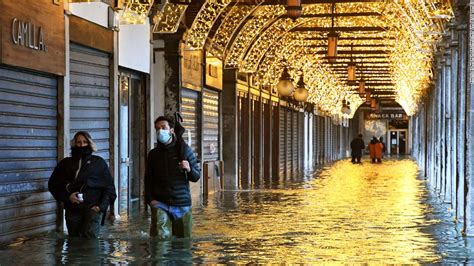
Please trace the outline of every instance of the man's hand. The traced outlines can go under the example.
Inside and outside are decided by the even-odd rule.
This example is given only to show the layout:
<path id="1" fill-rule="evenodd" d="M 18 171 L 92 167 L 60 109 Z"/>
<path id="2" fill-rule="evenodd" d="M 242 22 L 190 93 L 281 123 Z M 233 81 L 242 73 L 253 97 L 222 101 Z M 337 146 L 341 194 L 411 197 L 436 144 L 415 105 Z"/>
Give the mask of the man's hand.
<path id="1" fill-rule="evenodd" d="M 100 208 L 98 206 L 94 206 L 90 208 L 97 213 L 100 212 Z"/>
<path id="2" fill-rule="evenodd" d="M 186 170 L 187 172 L 191 172 L 191 169 L 188 161 L 187 160 L 183 160 L 183 161 L 179 163 L 180 168 Z"/>
<path id="3" fill-rule="evenodd" d="M 82 202 L 77 196 L 77 194 L 80 192 L 75 192 L 69 195 L 71 196 L 69 198 L 72 203 L 77 204 L 82 203 Z"/>

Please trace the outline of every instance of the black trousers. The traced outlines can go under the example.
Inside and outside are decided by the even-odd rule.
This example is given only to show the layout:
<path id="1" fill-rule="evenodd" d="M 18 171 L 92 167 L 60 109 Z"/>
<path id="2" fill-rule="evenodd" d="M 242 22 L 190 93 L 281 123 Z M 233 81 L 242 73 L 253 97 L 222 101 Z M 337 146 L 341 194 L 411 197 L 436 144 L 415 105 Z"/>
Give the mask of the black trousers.
<path id="1" fill-rule="evenodd" d="M 352 154 L 352 163 L 357 163 L 355 162 L 360 163 L 361 161 L 361 157 L 360 155 L 356 155 Z"/>
<path id="2" fill-rule="evenodd" d="M 101 212 L 98 213 L 90 209 L 83 209 L 79 210 L 72 211 L 67 209 L 65 215 L 66 220 L 66 224 L 68 231 L 69 236 L 76 237 L 97 238 L 100 230 L 100 224 Z"/>

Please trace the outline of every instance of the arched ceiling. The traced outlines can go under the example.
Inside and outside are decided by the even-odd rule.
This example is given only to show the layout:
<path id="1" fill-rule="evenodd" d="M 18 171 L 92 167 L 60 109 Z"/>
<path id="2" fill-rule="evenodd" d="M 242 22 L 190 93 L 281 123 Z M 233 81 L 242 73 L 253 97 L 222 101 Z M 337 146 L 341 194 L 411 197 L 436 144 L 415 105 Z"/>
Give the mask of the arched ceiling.
<path id="1" fill-rule="evenodd" d="M 357 79 L 363 78 L 366 82 L 366 88 L 371 89 L 373 97 L 386 101 L 390 100 L 398 102 L 410 116 L 416 113 L 421 99 L 430 87 L 434 54 L 445 30 L 445 26 L 453 14 L 448 0 L 340 0 L 330 1 L 314 0 L 302 1 L 302 16 L 294 21 L 286 16 L 285 2 L 277 1 L 222 1 L 203 1 L 183 39 L 186 49 L 203 49 L 222 60 L 225 68 L 237 68 L 243 72 L 252 73 L 260 85 L 276 86 L 285 65 L 289 67 L 290 74 L 296 82 L 302 72 L 310 95 L 308 100 L 325 112 L 331 114 L 340 114 L 342 98 L 351 101 L 352 116 L 355 111 L 365 100 L 359 97 L 357 90 L 358 84 L 347 83 L 347 66 L 352 59 L 357 65 Z M 179 21 L 184 6 L 178 2 L 166 4 L 159 18 L 155 18 L 155 24 L 168 25 L 162 21 Z M 336 62 L 330 63 L 327 59 L 327 35 L 330 30 L 334 30 L 340 34 L 338 45 L 338 56 Z M 164 27 L 155 30 L 162 33 Z"/>

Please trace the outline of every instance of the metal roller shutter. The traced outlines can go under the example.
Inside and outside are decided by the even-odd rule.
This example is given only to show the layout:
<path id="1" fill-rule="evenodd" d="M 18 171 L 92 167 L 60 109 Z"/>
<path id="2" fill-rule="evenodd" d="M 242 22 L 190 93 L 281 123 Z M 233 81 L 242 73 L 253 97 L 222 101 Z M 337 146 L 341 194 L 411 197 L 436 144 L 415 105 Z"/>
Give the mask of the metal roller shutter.
<path id="1" fill-rule="evenodd" d="M 313 166 L 319 163 L 318 160 L 318 138 L 319 140 L 318 131 L 318 120 L 319 122 L 318 116 L 314 115 L 313 116 L 313 136 L 312 134 L 313 142 Z"/>
<path id="2" fill-rule="evenodd" d="M 286 142 L 285 144 L 286 136 L 286 131 L 285 133 L 286 125 L 286 109 L 280 106 L 279 111 L 279 162 L 279 168 L 280 176 L 284 176 L 285 175 L 286 163 L 286 148 L 285 150 Z"/>
<path id="3" fill-rule="evenodd" d="M 48 191 L 47 182 L 57 162 L 57 81 L 55 77 L 38 74 L 4 67 L 0 67 L 0 120 L 0 242 L 8 242 L 17 237 L 55 229 L 56 225 L 56 202 Z"/>
<path id="4" fill-rule="evenodd" d="M 293 110 L 292 113 L 292 127 L 293 131 L 292 138 L 292 149 L 293 154 L 292 159 L 293 164 L 292 165 L 293 176 L 296 177 L 296 173 L 298 172 L 299 164 L 299 151 L 300 153 L 299 144 L 299 134 L 300 130 L 299 119 L 299 113 Z"/>
<path id="5" fill-rule="evenodd" d="M 70 121 L 71 139 L 78 130 L 85 130 L 89 132 L 97 146 L 98 150 L 96 154 L 102 157 L 108 162 L 110 158 L 110 86 L 109 67 L 110 63 L 109 54 L 93 49 L 71 43 L 70 48 Z"/>
<path id="6" fill-rule="evenodd" d="M 292 111 L 291 109 L 287 109 L 286 116 L 286 146 L 287 148 L 285 152 L 286 154 L 286 176 L 289 177 L 292 175 L 293 163 L 293 158 L 292 160 L 293 154 L 293 145 L 292 140 L 293 132 L 292 115 Z"/>
<path id="7" fill-rule="evenodd" d="M 199 114 L 198 116 L 199 108 L 199 96 L 198 92 L 186 89 L 181 89 L 181 112 L 183 119 L 183 126 L 185 127 L 186 131 L 183 137 L 188 145 L 192 148 L 194 152 L 196 157 L 200 159 L 200 138 L 199 129 L 200 131 L 199 122 Z"/>
<path id="8" fill-rule="evenodd" d="M 219 155 L 220 151 L 219 138 L 220 119 L 219 112 L 219 93 L 214 91 L 204 90 L 203 93 L 203 161 L 214 161 L 220 159 Z"/>

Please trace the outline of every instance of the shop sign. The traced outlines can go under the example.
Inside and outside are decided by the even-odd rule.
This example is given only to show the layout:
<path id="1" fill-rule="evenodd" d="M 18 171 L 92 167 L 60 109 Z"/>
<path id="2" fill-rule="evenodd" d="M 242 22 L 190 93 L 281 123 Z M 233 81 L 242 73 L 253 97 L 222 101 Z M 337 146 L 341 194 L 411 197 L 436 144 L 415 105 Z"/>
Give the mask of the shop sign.
<path id="1" fill-rule="evenodd" d="M 37 26 L 33 23 L 20 20 L 16 18 L 13 18 L 11 28 L 12 38 L 13 44 L 23 46 L 31 49 L 46 52 L 47 49 L 44 38 L 44 32 L 42 27 Z"/>
<path id="2" fill-rule="evenodd" d="M 379 113 L 369 112 L 365 112 L 364 115 L 365 120 L 376 120 L 380 119 L 397 120 L 408 120 L 408 116 L 404 112 L 400 112 L 394 111 L 396 112 L 385 112 Z"/>
<path id="3" fill-rule="evenodd" d="M 0 10 L 2 10 L 2 16 L 0 16 L 0 38 L 0 63 L 53 74 L 58 75 L 64 75 L 65 69 L 65 38 L 64 9 L 62 5 L 55 5 L 52 1 L 46 0 L 37 0 L 33 1 L 0 1 Z"/>
<path id="4" fill-rule="evenodd" d="M 206 77 L 205 82 L 206 86 L 208 86 L 217 89 L 222 90 L 223 86 L 223 72 L 222 61 L 217 58 L 213 57 L 207 57 L 206 60 Z"/>
<path id="5" fill-rule="evenodd" d="M 202 86 L 202 51 L 194 51 L 184 50 L 182 58 L 182 80 L 183 86 L 192 89 L 196 89 L 200 90 Z"/>

